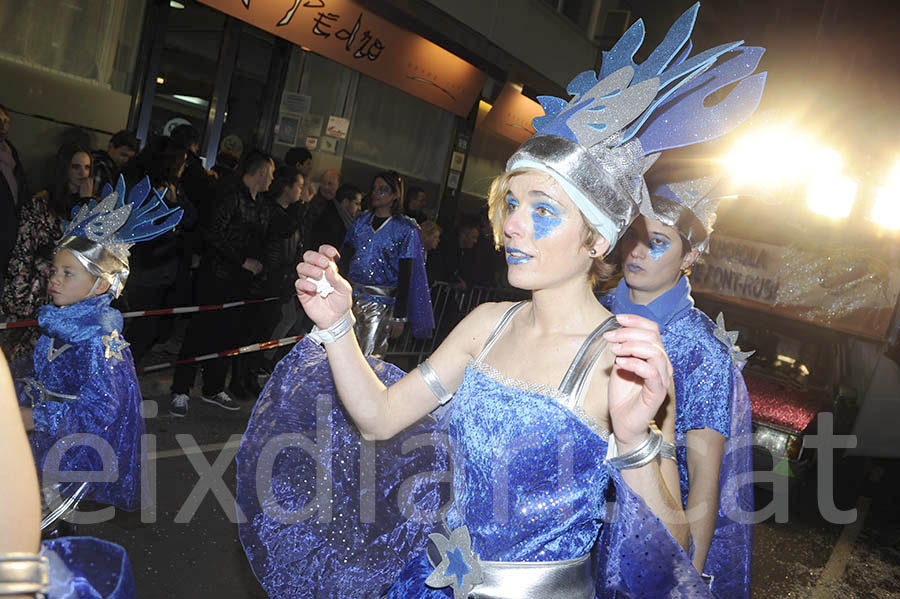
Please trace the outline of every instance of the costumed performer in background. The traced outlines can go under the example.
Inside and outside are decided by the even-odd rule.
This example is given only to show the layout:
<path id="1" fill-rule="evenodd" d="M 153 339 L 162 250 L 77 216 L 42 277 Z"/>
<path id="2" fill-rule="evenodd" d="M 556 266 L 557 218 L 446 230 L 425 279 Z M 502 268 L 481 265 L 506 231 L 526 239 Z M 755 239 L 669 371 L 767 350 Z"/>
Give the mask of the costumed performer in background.
<path id="1" fill-rule="evenodd" d="M 33 467 L 27 438 L 16 408 L 16 398 L 10 374 L 4 356 L 0 353 L 0 480 L 16 482 L 6 486 L 0 497 L 0 526 L 3 532 L 0 536 L 0 596 L 33 597 L 52 599 L 133 599 L 136 594 L 130 563 L 124 549 L 115 544 L 87 537 L 71 537 L 40 542 L 41 505 L 37 477 Z"/>
<path id="2" fill-rule="evenodd" d="M 689 519 L 693 542 L 692 559 L 697 570 L 704 574 L 717 598 L 751 597 L 752 524 L 737 519 L 740 511 L 747 515 L 753 511 L 753 490 L 750 485 L 736 486 L 752 472 L 751 414 L 749 396 L 740 370 L 749 354 L 741 353 L 734 345 L 736 334 L 725 331 L 721 314 L 718 326 L 694 306 L 687 273 L 700 254 L 708 247 L 719 199 L 713 190 L 717 182 L 716 176 L 658 185 L 650 194 L 650 200 L 621 240 L 621 263 L 624 275 L 614 292 L 601 299 L 614 313 L 638 314 L 657 323 L 664 346 L 673 367 L 676 398 L 676 450 L 682 502 Z"/>
<path id="3" fill-rule="evenodd" d="M 607 274 L 603 259 L 649 197 L 643 176 L 658 151 L 715 138 L 743 121 L 758 103 L 764 81 L 738 41 L 691 57 L 689 39 L 699 5 L 695 5 L 676 22 L 658 48 L 639 66 L 631 61 L 643 38 L 643 23 L 637 22 L 605 57 L 600 74 L 582 73 L 567 88 L 573 99 L 541 98 L 546 115 L 535 119 L 537 134 L 520 147 L 491 188 L 490 205 L 495 234 L 505 245 L 510 284 L 532 292 L 531 302 L 479 305 L 429 358 L 408 375 L 364 357 L 352 334 L 351 285 L 337 274 L 333 247 L 305 253 L 297 286 L 301 303 L 317 327 L 279 364 L 256 406 L 238 457 L 238 501 L 247 520 L 239 529 L 252 568 L 271 597 L 346 597 L 523 599 L 530 596 L 581 599 L 616 596 L 707 597 L 711 594 L 685 553 L 689 532 L 679 500 L 668 492 L 658 458 L 664 435 L 674 438 L 674 421 L 662 422 L 662 435 L 649 426 L 662 407 L 672 378 L 656 323 L 635 315 L 612 317 L 593 295 L 593 283 Z M 440 428 L 424 417 L 445 403 L 452 465 L 452 500 L 440 519 L 422 518 L 423 511 L 441 506 L 442 489 L 415 476 L 418 468 L 447 471 L 439 450 L 413 451 Z M 709 94 L 737 82 L 730 94 L 713 107 L 703 106 Z M 389 443 L 352 445 L 355 434 Z M 719 66 L 716 58 L 731 51 L 739 55 Z M 311 452 L 310 426 L 317 432 L 312 460 Z M 336 391 L 341 405 L 330 404 Z M 313 345 L 324 344 L 326 357 Z"/>
<path id="4" fill-rule="evenodd" d="M 129 273 L 128 251 L 135 243 L 152 239 L 176 227 L 183 210 L 167 208 L 161 194 L 153 191 L 147 177 L 130 190 L 126 202 L 124 180 L 120 177 L 115 192 L 107 185 L 102 199 L 73 210 L 73 216 L 55 250 L 48 287 L 52 301 L 38 310 L 38 325 L 42 333 L 35 348 L 31 372 L 16 373 L 22 416 L 30 433 L 34 461 L 45 488 L 58 486 L 60 495 L 75 501 L 87 499 L 133 512 L 141 504 L 141 462 L 140 439 L 145 427 L 140 411 L 142 398 L 130 349 L 120 333 L 123 321 L 121 313 L 109 304 L 121 292 Z M 73 482 L 70 471 L 90 472 L 83 481 Z M 56 473 L 67 472 L 64 482 L 47 479 L 61 478 Z M 47 470 L 48 455 L 56 465 Z M 99 482 L 97 476 L 109 476 L 112 480 Z"/>
<path id="5" fill-rule="evenodd" d="M 397 172 L 387 171 L 375 175 L 369 196 L 369 208 L 353 221 L 344 240 L 344 260 L 349 261 L 347 276 L 353 288 L 353 313 L 356 321 L 354 330 L 364 355 L 385 355 L 389 337 L 398 336 L 409 321 L 413 335 L 419 338 L 429 338 L 434 327 L 432 307 L 424 261 L 424 252 L 416 222 L 403 214 L 403 183 Z"/>

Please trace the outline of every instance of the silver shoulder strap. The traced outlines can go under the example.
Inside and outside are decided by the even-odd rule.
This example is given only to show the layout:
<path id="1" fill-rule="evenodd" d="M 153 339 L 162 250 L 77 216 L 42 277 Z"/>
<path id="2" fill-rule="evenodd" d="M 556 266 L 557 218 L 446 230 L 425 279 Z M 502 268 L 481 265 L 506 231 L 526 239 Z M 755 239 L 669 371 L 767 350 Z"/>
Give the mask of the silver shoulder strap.
<path id="1" fill-rule="evenodd" d="M 516 312 L 528 302 L 526 301 L 521 301 L 512 305 L 503 315 L 486 341 L 482 350 L 475 360 L 477 362 L 482 362 L 502 333 L 511 321 Z"/>

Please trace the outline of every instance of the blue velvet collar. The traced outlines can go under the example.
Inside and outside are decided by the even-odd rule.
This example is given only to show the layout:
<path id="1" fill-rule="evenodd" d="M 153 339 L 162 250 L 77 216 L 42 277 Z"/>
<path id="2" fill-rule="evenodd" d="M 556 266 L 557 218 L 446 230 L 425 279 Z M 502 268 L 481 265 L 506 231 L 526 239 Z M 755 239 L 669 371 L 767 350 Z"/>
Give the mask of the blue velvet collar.
<path id="1" fill-rule="evenodd" d="M 657 323 L 661 331 L 671 322 L 692 308 L 694 304 L 690 294 L 691 288 L 687 277 L 682 276 L 675 286 L 657 298 L 647 305 L 636 304 L 630 300 L 628 287 L 623 277 L 615 289 L 612 310 L 616 314 L 635 314 L 650 319 Z"/>
<path id="2" fill-rule="evenodd" d="M 78 343 L 93 337 L 98 337 L 109 333 L 114 330 L 121 331 L 123 322 L 121 313 L 109 305 L 113 298 L 110 292 L 96 297 L 89 298 L 66 307 L 57 307 L 51 303 L 40 307 L 38 313 L 38 325 L 46 335 L 67 343 Z"/>

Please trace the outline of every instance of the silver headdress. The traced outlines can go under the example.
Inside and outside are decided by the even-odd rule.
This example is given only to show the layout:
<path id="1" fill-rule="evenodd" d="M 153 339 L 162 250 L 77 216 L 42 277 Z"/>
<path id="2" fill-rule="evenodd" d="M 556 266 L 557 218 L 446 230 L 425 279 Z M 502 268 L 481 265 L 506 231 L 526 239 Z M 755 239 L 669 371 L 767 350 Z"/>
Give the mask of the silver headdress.
<path id="1" fill-rule="evenodd" d="M 691 247 L 705 252 L 716 220 L 716 210 L 722 195 L 715 191 L 720 178 L 716 176 L 706 176 L 700 178 L 658 185 L 649 193 L 649 201 L 641 205 L 641 214 L 674 228 L 689 241 Z"/>
<path id="2" fill-rule="evenodd" d="M 109 282 L 111 292 L 116 298 L 120 294 L 130 272 L 128 263 L 129 249 L 136 243 L 152 239 L 175 228 L 180 221 L 183 213 L 182 208 L 169 208 L 163 200 L 164 194 L 154 190 L 146 177 L 131 189 L 126 198 L 124 179 L 120 176 L 114 191 L 108 184 L 103 187 L 101 202 L 90 200 L 87 204 L 73 209 L 71 222 L 65 223 L 63 236 L 57 245 L 57 250 L 68 249 L 90 273 Z"/>
<path id="3" fill-rule="evenodd" d="M 648 59 L 639 65 L 632 60 L 644 39 L 644 23 L 639 19 L 604 57 L 599 75 L 590 70 L 575 77 L 566 88 L 572 100 L 543 96 L 538 98 L 546 114 L 533 120 L 537 134 L 523 144 L 509 160 L 506 169 L 535 168 L 552 175 L 581 210 L 588 222 L 613 246 L 637 214 L 641 205 L 651 200 L 643 175 L 663 150 L 699 143 L 724 135 L 749 117 L 758 105 L 765 83 L 765 72 L 753 75 L 764 49 L 742 46 L 742 40 L 724 44 L 688 58 L 692 48 L 690 38 L 699 8 L 698 2 L 680 17 Z M 703 103 L 712 93 L 738 82 L 726 97 L 710 107 Z M 716 64 L 728 52 L 734 56 Z"/>

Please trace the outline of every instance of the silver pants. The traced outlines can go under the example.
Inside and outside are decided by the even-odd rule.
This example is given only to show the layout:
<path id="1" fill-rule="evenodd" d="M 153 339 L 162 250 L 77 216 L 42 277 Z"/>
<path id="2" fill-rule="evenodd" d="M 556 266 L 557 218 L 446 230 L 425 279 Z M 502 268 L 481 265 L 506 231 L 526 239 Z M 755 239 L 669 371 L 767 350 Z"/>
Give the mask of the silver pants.
<path id="1" fill-rule="evenodd" d="M 390 330 L 389 321 L 393 313 L 393 305 L 387 305 L 360 298 L 356 298 L 353 304 L 352 309 L 356 322 L 354 329 L 359 345 L 364 355 L 383 356 L 387 350 Z"/>

